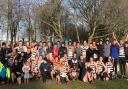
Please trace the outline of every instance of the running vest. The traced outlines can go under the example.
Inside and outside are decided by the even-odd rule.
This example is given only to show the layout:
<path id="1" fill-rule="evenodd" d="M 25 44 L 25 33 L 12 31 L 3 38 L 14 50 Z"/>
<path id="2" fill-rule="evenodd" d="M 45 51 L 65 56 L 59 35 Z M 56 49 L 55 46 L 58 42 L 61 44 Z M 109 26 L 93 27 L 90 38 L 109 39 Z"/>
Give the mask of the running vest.
<path id="1" fill-rule="evenodd" d="M 94 73 L 96 73 L 96 68 L 94 64 L 94 63 L 89 66 L 92 70 L 91 72 Z"/>
<path id="2" fill-rule="evenodd" d="M 108 63 L 106 63 L 107 69 L 108 69 L 108 73 L 110 73 L 114 72 L 113 65 L 111 65 Z"/>
<path id="3" fill-rule="evenodd" d="M 77 58 L 76 60 L 72 60 L 72 62 L 73 64 L 77 64 L 78 63 Z"/>
<path id="4" fill-rule="evenodd" d="M 13 64 L 13 59 L 15 55 L 11 54 L 10 58 L 8 60 L 9 65 L 11 66 L 12 62 Z"/>
<path id="5" fill-rule="evenodd" d="M 21 52 L 24 52 L 24 48 L 22 47 L 23 48 L 18 47 L 17 51 L 19 51 L 16 53 L 21 54 Z"/>
<path id="6" fill-rule="evenodd" d="M 103 72 L 104 68 L 103 70 L 103 65 L 98 63 L 97 65 L 98 69 L 98 70 L 100 73 Z"/>
<path id="7" fill-rule="evenodd" d="M 46 57 L 46 54 L 44 50 L 42 49 L 44 48 L 39 48 L 38 50 L 40 55 L 44 58 Z"/>
<path id="8" fill-rule="evenodd" d="M 85 59 L 86 57 L 86 52 L 88 48 L 88 47 L 83 46 L 82 48 L 81 46 L 82 50 L 82 54 Z"/>
<path id="9" fill-rule="evenodd" d="M 35 59 L 37 55 L 37 50 L 36 52 L 32 52 L 31 55 L 31 60 L 35 60 Z"/>
<path id="10" fill-rule="evenodd" d="M 76 59 L 74 60 L 73 58 L 71 63 L 73 67 L 74 66 L 78 67 L 78 60 Z"/>
<path id="11" fill-rule="evenodd" d="M 68 55 L 67 53 L 68 57 L 68 60 L 71 60 L 73 57 L 73 48 L 69 48 L 67 49 Z"/>
<path id="12" fill-rule="evenodd" d="M 124 48 L 123 46 L 120 46 L 119 51 L 119 57 L 123 57 L 124 58 L 125 57 L 125 53 Z"/>

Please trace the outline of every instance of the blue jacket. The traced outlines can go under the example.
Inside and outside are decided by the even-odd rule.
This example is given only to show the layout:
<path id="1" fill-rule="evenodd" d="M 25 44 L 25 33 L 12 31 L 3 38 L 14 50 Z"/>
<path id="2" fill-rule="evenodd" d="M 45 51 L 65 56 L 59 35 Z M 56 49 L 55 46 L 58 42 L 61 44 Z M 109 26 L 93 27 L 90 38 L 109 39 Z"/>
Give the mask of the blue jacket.
<path id="1" fill-rule="evenodd" d="M 40 56 L 41 54 L 42 58 L 45 58 L 46 56 L 46 52 L 42 49 L 44 48 L 40 48 L 38 49 Z"/>
<path id="2" fill-rule="evenodd" d="M 117 45 L 111 45 L 110 49 L 111 55 L 114 59 L 115 61 L 115 59 L 118 60 L 119 54 L 119 45 L 115 44 Z"/>
<path id="3" fill-rule="evenodd" d="M 6 68 L 4 66 L 2 70 L 0 73 L 0 77 L 5 78 L 6 76 Z"/>

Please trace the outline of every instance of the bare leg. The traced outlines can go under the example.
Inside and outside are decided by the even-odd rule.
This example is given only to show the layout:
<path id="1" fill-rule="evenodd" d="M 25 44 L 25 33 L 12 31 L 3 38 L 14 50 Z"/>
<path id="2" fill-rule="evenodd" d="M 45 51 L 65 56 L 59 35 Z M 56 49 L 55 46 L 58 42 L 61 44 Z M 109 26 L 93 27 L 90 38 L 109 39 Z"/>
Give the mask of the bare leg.
<path id="1" fill-rule="evenodd" d="M 66 76 L 66 80 L 69 85 L 70 81 L 68 77 L 69 76 Z"/>
<path id="2" fill-rule="evenodd" d="M 89 81 L 90 83 L 92 81 L 92 77 L 91 73 L 87 72 L 87 78 Z"/>
<path id="3" fill-rule="evenodd" d="M 51 72 L 51 78 L 54 79 L 54 75 L 55 73 L 53 69 Z"/>
<path id="4" fill-rule="evenodd" d="M 96 80 L 96 73 L 93 73 L 93 79 Z"/>
<path id="5" fill-rule="evenodd" d="M 84 82 L 88 82 L 88 73 L 86 73 L 83 79 Z M 89 78 L 90 80 L 90 75 Z"/>
<path id="6" fill-rule="evenodd" d="M 61 84 L 60 80 L 60 76 L 58 75 L 57 74 L 56 79 L 57 84 Z"/>
<path id="7" fill-rule="evenodd" d="M 11 75 L 12 82 L 14 83 L 15 76 L 13 72 Z"/>
<path id="8" fill-rule="evenodd" d="M 26 79 L 24 79 L 24 83 L 26 84 Z"/>
<path id="9" fill-rule="evenodd" d="M 25 79 L 27 80 L 27 83 L 29 83 L 29 78 Z"/>
<path id="10" fill-rule="evenodd" d="M 17 79 L 18 84 L 21 85 L 21 78 L 19 76 Z"/>

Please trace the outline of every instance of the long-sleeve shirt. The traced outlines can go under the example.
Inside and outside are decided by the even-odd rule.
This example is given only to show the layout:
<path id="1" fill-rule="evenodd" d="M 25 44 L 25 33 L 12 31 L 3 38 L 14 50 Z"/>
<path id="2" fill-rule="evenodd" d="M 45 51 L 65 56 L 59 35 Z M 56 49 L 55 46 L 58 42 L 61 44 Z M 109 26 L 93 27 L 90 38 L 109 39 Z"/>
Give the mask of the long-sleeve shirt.
<path id="1" fill-rule="evenodd" d="M 115 44 L 117 45 L 111 45 L 110 49 L 111 55 L 114 59 L 118 59 L 119 57 L 119 45 Z"/>
<path id="2" fill-rule="evenodd" d="M 112 45 L 108 44 L 104 44 L 103 54 L 105 57 L 109 57 L 110 55 L 110 46 Z"/>

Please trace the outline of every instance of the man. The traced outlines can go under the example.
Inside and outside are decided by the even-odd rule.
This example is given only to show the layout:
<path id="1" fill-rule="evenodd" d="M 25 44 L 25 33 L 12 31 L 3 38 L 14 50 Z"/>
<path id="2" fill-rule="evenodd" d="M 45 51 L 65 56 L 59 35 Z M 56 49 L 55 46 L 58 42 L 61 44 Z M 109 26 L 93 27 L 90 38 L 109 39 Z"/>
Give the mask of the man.
<path id="1" fill-rule="evenodd" d="M 39 53 L 42 57 L 43 58 L 47 57 L 46 56 L 46 51 L 44 50 L 42 42 L 39 43 L 39 48 L 38 49 Z"/>
<path id="2" fill-rule="evenodd" d="M 114 65 L 115 71 L 115 75 L 117 75 L 117 67 L 119 56 L 119 44 L 118 46 L 117 41 L 118 40 L 114 39 L 110 48 L 110 52 L 112 57 L 114 60 Z"/>
<path id="3" fill-rule="evenodd" d="M 61 42 L 59 41 L 57 41 L 57 46 L 60 50 L 62 47 Z"/>
<path id="4" fill-rule="evenodd" d="M 89 46 L 89 49 L 87 49 L 86 56 L 86 61 L 89 62 L 90 57 L 93 57 L 94 53 L 93 49 L 93 45 L 91 43 Z"/>
<path id="5" fill-rule="evenodd" d="M 103 56 L 103 51 L 104 47 L 103 43 L 103 39 L 100 39 L 99 44 L 97 47 L 98 49 L 98 58 L 102 56 Z"/>
<path id="6" fill-rule="evenodd" d="M 109 39 L 107 38 L 105 43 L 104 44 L 103 54 L 104 58 L 104 63 L 108 62 L 108 58 L 110 55 L 110 46 L 111 46 L 109 42 Z"/>
<path id="7" fill-rule="evenodd" d="M 87 41 L 84 41 L 83 45 L 81 47 L 82 51 L 82 55 L 84 58 L 85 60 L 86 58 L 86 54 L 88 47 L 89 49 Z"/>
<path id="8" fill-rule="evenodd" d="M 74 52 L 73 57 L 71 61 L 71 67 L 76 66 L 74 67 L 78 68 L 78 60 L 76 52 L 75 54 Z"/>
<path id="9" fill-rule="evenodd" d="M 125 70 L 126 62 L 125 53 L 125 49 L 124 45 L 123 40 L 120 40 L 119 47 L 119 61 L 121 74 L 121 78 L 123 79 L 125 77 L 126 73 L 126 68 Z"/>
<path id="10" fill-rule="evenodd" d="M 68 52 L 67 51 L 67 48 L 66 48 L 64 43 L 62 43 L 62 46 L 60 50 L 60 56 L 62 57 L 64 53 Z"/>
<path id="11" fill-rule="evenodd" d="M 95 41 L 93 41 L 92 44 L 93 55 L 94 61 L 97 61 L 98 59 L 98 50 L 97 45 L 99 44 Z"/>
<path id="12" fill-rule="evenodd" d="M 70 41 L 67 48 L 67 52 L 68 62 L 70 66 L 71 64 L 71 59 L 73 58 L 74 48 L 75 47 L 73 47 L 71 42 Z"/>
<path id="13" fill-rule="evenodd" d="M 51 74 L 48 72 L 52 69 L 50 67 L 51 65 L 45 60 L 47 59 L 43 60 L 39 68 L 41 73 L 42 81 L 45 82 L 46 82 L 47 76 L 47 74 Z"/>
<path id="14" fill-rule="evenodd" d="M 21 53 L 26 52 L 27 52 L 27 48 L 28 47 L 24 46 L 22 39 L 21 41 L 20 39 L 19 44 L 17 47 L 14 48 L 17 50 L 17 59 L 19 60 L 21 57 Z"/>
<path id="15" fill-rule="evenodd" d="M 3 42 L 2 45 L 0 53 L 0 60 L 4 65 L 6 61 L 5 59 L 7 52 L 7 47 L 5 42 Z"/>
<path id="16" fill-rule="evenodd" d="M 76 46 L 75 50 L 77 57 L 78 58 L 79 58 L 82 52 L 82 48 L 80 47 L 80 43 L 78 42 Z"/>
<path id="17" fill-rule="evenodd" d="M 21 78 L 22 72 L 22 68 L 19 63 L 17 59 L 16 58 L 11 68 L 12 70 L 11 76 L 13 84 L 16 77 L 17 81 L 17 82 L 20 86 L 21 82 Z"/>
<path id="18" fill-rule="evenodd" d="M 47 44 L 47 49 L 46 50 L 47 54 L 52 53 L 53 53 L 53 49 L 52 45 L 50 41 L 48 41 Z"/>
<path id="19" fill-rule="evenodd" d="M 128 42 L 126 42 L 125 45 L 125 57 L 127 64 L 128 62 Z M 127 68 L 127 65 L 126 66 Z"/>
<path id="20" fill-rule="evenodd" d="M 82 81 L 86 71 L 85 68 L 85 61 L 83 55 L 81 55 L 78 62 L 79 66 L 79 79 Z"/>

